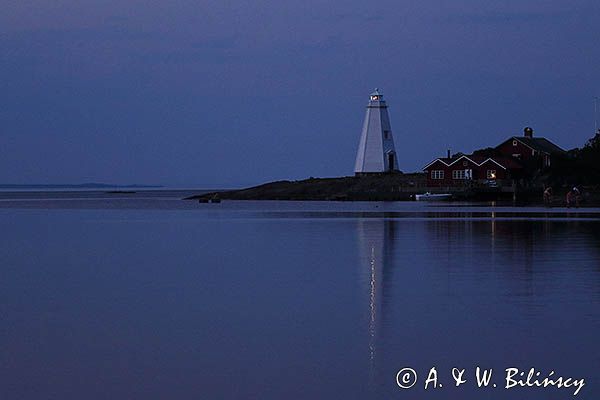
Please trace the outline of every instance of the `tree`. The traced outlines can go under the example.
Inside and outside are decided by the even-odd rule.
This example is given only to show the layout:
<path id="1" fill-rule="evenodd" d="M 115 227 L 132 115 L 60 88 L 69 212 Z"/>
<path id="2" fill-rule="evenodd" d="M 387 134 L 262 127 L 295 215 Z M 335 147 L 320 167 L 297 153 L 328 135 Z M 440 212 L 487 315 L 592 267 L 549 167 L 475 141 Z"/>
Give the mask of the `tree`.
<path id="1" fill-rule="evenodd" d="M 584 147 L 585 148 L 591 149 L 596 151 L 600 151 L 600 128 L 593 138 L 590 138 L 586 143 Z"/>

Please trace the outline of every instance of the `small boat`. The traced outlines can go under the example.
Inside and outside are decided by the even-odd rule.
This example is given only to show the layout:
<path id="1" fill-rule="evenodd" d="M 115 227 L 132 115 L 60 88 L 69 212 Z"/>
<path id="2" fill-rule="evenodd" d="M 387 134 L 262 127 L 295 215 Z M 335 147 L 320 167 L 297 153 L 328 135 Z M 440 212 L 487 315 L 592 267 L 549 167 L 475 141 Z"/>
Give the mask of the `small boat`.
<path id="1" fill-rule="evenodd" d="M 427 192 L 423 194 L 416 194 L 415 196 L 415 200 L 420 201 L 434 201 L 449 200 L 452 196 L 452 194 L 445 193 L 437 194 L 433 194 L 429 192 Z"/>

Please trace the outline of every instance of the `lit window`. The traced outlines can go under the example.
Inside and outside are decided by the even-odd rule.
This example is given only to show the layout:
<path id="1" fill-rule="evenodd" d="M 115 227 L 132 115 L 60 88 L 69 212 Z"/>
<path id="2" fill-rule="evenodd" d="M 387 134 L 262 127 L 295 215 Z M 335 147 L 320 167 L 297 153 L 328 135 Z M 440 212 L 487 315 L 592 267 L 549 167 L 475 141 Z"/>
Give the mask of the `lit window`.
<path id="1" fill-rule="evenodd" d="M 380 96 L 376 95 L 372 95 L 371 98 L 372 101 L 378 101 L 380 98 Z"/>
<path id="2" fill-rule="evenodd" d="M 496 170 L 487 170 L 487 175 L 486 173 L 487 179 L 496 179 Z"/>
<path id="3" fill-rule="evenodd" d="M 431 179 L 438 180 L 444 179 L 444 171 L 442 170 L 432 170 L 431 173 Z"/>

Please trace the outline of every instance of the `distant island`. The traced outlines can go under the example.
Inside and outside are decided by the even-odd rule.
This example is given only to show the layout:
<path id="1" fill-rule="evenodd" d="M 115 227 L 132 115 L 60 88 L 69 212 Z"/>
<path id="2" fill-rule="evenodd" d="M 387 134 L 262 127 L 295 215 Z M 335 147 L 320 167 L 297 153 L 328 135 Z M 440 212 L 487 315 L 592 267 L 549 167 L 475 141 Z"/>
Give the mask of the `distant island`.
<path id="1" fill-rule="evenodd" d="M 150 185 L 134 184 L 120 185 L 100 183 L 83 183 L 79 184 L 0 184 L 0 189 L 102 189 L 125 188 L 129 189 L 134 188 L 161 188 L 164 186 L 156 185 Z"/>

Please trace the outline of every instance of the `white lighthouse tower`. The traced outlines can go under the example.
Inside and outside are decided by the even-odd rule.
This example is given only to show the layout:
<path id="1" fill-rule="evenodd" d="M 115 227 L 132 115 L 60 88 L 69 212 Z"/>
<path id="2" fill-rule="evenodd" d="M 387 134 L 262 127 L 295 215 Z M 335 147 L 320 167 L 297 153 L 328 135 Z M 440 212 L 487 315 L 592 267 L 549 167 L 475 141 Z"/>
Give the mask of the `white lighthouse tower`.
<path id="1" fill-rule="evenodd" d="M 376 173 L 393 172 L 398 170 L 397 158 L 386 103 L 378 89 L 376 89 L 370 96 L 370 100 L 368 104 L 355 164 L 355 174 L 358 175 Z"/>

